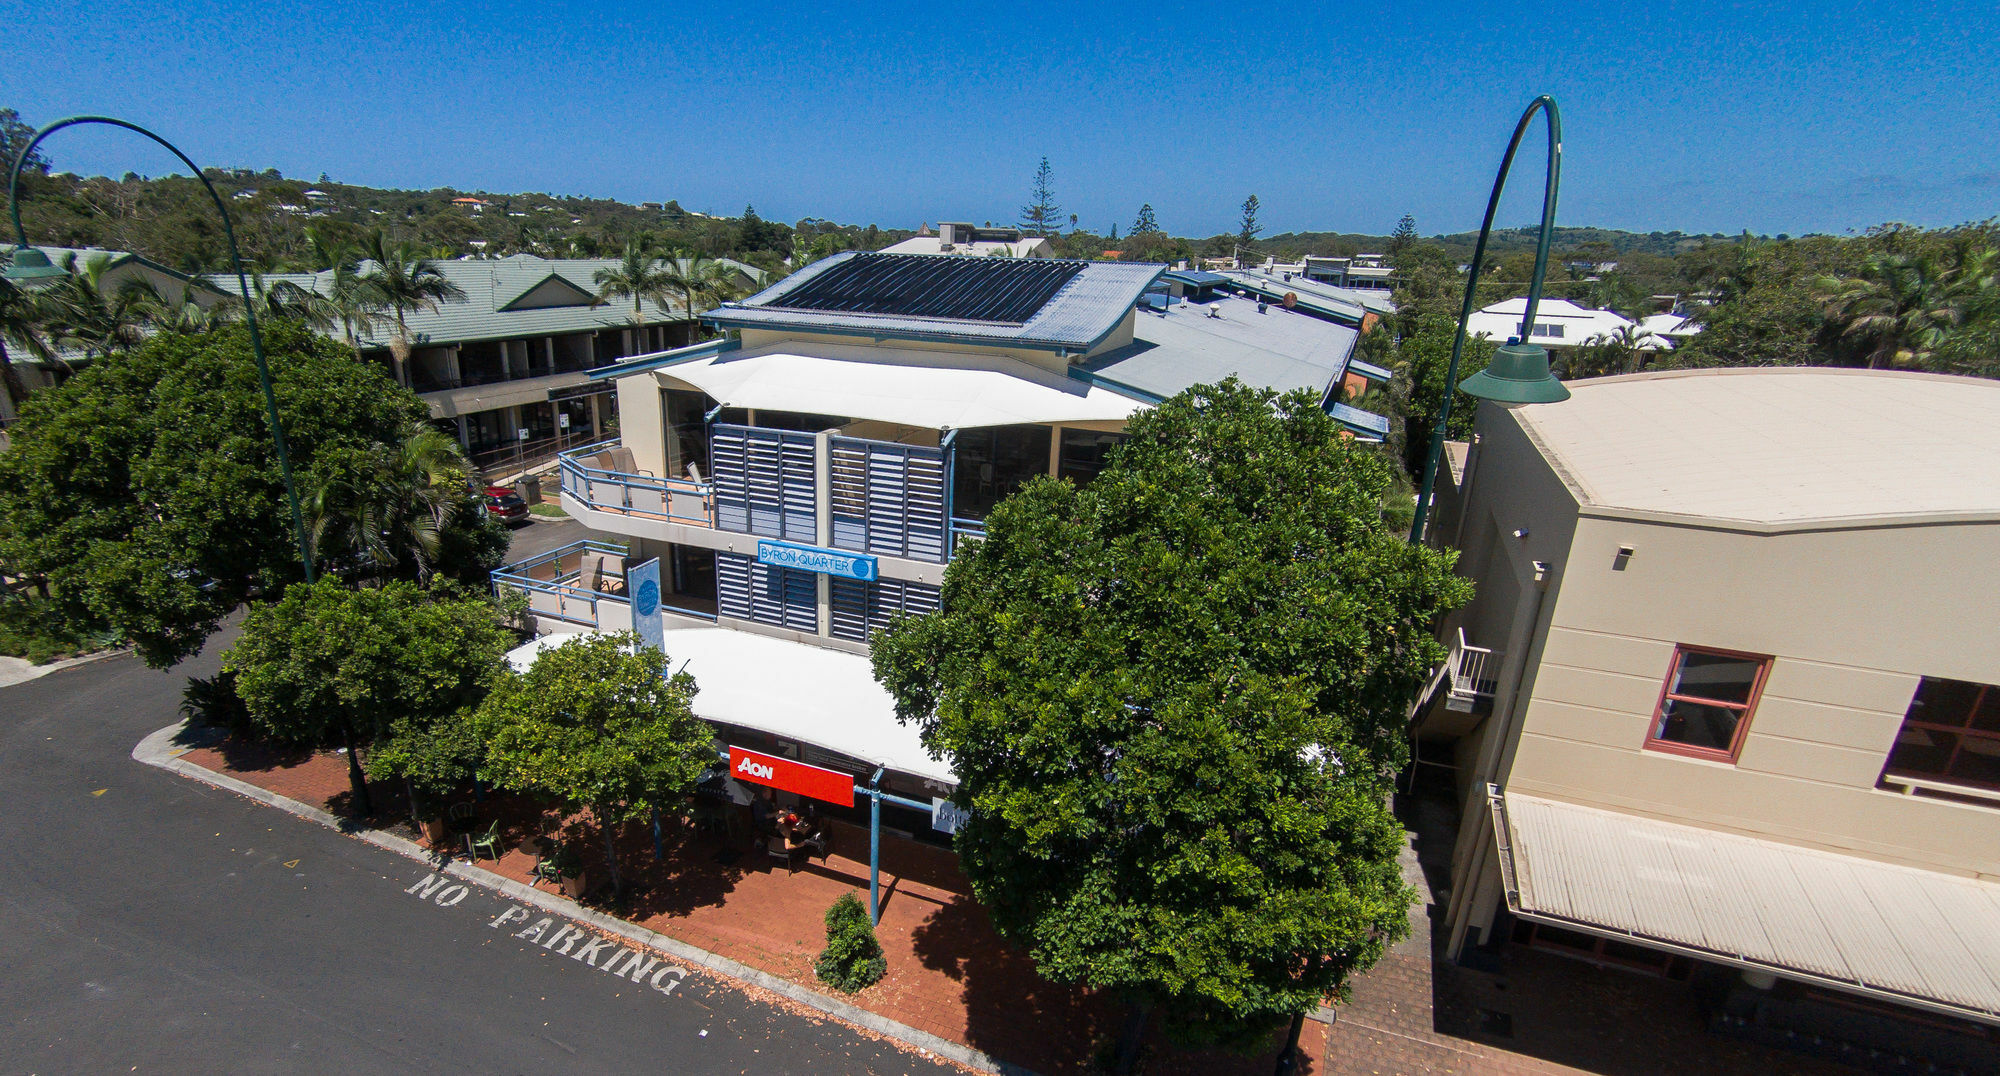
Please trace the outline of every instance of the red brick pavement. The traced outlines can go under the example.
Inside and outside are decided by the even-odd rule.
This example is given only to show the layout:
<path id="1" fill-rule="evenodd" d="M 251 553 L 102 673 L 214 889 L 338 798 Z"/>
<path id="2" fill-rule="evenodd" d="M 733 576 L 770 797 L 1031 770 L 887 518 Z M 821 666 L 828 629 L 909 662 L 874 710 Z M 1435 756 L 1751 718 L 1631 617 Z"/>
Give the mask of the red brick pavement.
<path id="1" fill-rule="evenodd" d="M 947 849 L 896 838 L 885 838 L 881 854 L 884 903 L 877 933 L 889 962 L 886 979 L 848 999 L 880 1015 L 1049 1075 L 1086 1072 L 1119 1031 L 1125 1011 L 1112 999 L 1041 980 L 1029 959 L 997 936 Z M 811 966 L 824 942 L 823 913 L 843 892 L 867 899 L 867 832 L 835 821 L 833 851 L 824 861 L 801 861 L 796 872 L 751 847 L 748 836 L 715 838 L 678 822 L 666 828 L 665 861 L 654 861 L 648 827 L 631 825 L 619 836 L 620 862 L 638 893 L 624 906 L 602 909 L 703 949 L 819 990 Z M 336 753 L 285 753 L 234 740 L 185 753 L 185 760 L 334 813 L 344 813 L 350 796 L 344 758 Z M 523 847 L 537 834 L 584 841 L 591 872 L 602 873 L 601 840 L 580 818 L 561 818 L 517 796 L 489 793 L 479 808 L 482 819 L 500 818 L 506 855 L 480 865 L 518 881 L 529 882 L 535 857 Z M 1155 1037 L 1143 1064 L 1146 1073 L 1263 1074 L 1273 1070 L 1273 1054 L 1252 1057 L 1179 1051 Z M 382 785 L 371 785 L 378 812 L 372 824 L 410 834 L 401 797 Z M 1309 1019 L 1302 1038 L 1301 1076 L 1325 1071 L 1316 1063 L 1326 1048 L 1326 1025 Z"/>

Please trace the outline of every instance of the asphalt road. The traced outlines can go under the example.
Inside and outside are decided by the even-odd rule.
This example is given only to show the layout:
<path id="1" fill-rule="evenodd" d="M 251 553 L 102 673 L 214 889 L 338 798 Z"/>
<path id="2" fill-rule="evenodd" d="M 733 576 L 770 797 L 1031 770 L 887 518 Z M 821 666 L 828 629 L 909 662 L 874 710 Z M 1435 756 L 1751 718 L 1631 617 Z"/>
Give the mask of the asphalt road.
<path id="1" fill-rule="evenodd" d="M 0 918 L 0 1072 L 451 1072 L 888 1073 L 957 1071 L 829 1020 L 797 1014 L 699 974 L 629 981 L 516 936 L 540 916 L 516 921 L 509 901 L 482 890 L 420 892 L 430 875 L 422 865 L 259 804 L 131 760 L 130 751 L 141 737 L 175 721 L 184 677 L 213 672 L 218 645 L 168 674 L 149 670 L 129 655 L 108 659 L 0 690 Z M 582 535 L 574 524 L 545 528 Z"/>

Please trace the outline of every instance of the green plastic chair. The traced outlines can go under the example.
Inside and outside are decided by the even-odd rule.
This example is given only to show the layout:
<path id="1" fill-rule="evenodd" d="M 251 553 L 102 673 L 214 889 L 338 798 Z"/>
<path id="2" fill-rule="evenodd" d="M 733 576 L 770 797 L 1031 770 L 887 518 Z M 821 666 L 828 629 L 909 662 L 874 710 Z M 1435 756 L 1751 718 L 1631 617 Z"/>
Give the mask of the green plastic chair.
<path id="1" fill-rule="evenodd" d="M 474 860 L 478 859 L 482 853 L 489 854 L 496 860 L 502 858 L 501 841 L 498 831 L 498 823 L 497 818 L 483 834 L 468 834 L 466 839 L 469 853 Z"/>

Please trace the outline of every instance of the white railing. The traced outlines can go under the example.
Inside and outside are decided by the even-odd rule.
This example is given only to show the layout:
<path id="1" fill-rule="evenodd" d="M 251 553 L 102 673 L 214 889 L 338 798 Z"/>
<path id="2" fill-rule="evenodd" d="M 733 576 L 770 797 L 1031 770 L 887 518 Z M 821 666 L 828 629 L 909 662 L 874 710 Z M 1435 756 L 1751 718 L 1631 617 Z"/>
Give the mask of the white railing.
<path id="1" fill-rule="evenodd" d="M 645 516 L 706 528 L 715 526 L 715 510 L 712 484 L 687 479 L 661 478 L 600 468 L 593 463 L 596 451 L 619 443 L 611 441 L 565 452 L 560 456 L 560 479 L 562 491 L 591 508 L 628 515 Z"/>
<path id="2" fill-rule="evenodd" d="M 1466 706 L 1478 699 L 1491 699 L 1494 692 L 1493 677 L 1498 667 L 1491 649 L 1467 643 L 1463 629 L 1459 628 L 1447 662 L 1450 680 L 1448 692 L 1449 700 Z"/>

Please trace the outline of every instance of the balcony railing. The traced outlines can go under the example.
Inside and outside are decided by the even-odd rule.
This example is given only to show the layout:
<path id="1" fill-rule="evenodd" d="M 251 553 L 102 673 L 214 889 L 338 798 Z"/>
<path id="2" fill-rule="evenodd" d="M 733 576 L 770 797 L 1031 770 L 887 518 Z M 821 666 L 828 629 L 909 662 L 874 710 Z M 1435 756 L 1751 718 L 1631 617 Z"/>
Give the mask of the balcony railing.
<path id="1" fill-rule="evenodd" d="M 1482 702 L 1490 705 L 1495 689 L 1494 676 L 1498 668 L 1492 649 L 1470 645 L 1466 640 L 1464 632 L 1460 627 L 1447 661 L 1448 679 L 1447 708 L 1467 713 Z"/>
<path id="2" fill-rule="evenodd" d="M 986 533 L 986 527 L 983 520 L 954 517 L 949 520 L 951 535 L 950 550 L 951 556 L 955 557 L 966 542 L 982 539 Z"/>
<path id="3" fill-rule="evenodd" d="M 530 612 L 539 618 L 605 631 L 631 630 L 632 622 L 629 600 L 623 592 L 625 547 L 586 539 L 530 559 L 503 566 L 490 574 L 495 591 L 504 586 L 516 588 L 528 596 Z M 604 573 L 607 563 L 616 567 L 615 578 Z"/>
<path id="4" fill-rule="evenodd" d="M 710 528 L 716 526 L 713 484 L 680 478 L 663 478 L 612 465 L 607 460 L 621 444 L 615 440 L 593 444 L 561 454 L 559 472 L 563 492 L 592 509 Z"/>

